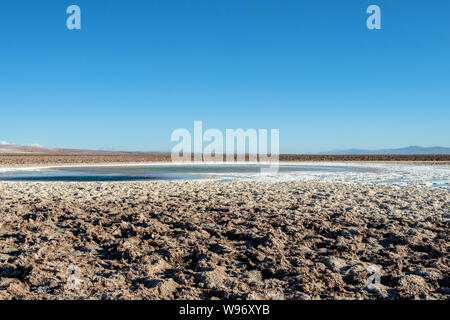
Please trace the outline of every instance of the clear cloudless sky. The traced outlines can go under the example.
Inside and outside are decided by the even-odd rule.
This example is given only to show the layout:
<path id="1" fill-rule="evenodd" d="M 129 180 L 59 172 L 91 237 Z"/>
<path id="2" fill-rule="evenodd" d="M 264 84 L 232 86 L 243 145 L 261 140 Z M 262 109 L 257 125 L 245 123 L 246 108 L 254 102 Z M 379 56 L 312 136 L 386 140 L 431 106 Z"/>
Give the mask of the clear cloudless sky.
<path id="1" fill-rule="evenodd" d="M 169 151 L 174 144 L 170 139 L 171 132 L 179 127 L 193 130 L 193 120 L 202 120 L 205 128 L 279 128 L 281 152 L 318 152 L 332 149 L 405 147 L 409 145 L 450 146 L 450 1 L 446 0 L 301 0 L 70 0 L 1 0 L 0 5 L 0 139 L 18 144 L 38 143 L 46 147 L 98 148 L 151 151 Z M 66 27 L 66 8 L 73 3 L 81 7 L 83 29 L 70 31 Z M 372 4 L 380 5 L 382 15 L 382 30 L 371 31 L 366 28 L 366 8 Z"/>

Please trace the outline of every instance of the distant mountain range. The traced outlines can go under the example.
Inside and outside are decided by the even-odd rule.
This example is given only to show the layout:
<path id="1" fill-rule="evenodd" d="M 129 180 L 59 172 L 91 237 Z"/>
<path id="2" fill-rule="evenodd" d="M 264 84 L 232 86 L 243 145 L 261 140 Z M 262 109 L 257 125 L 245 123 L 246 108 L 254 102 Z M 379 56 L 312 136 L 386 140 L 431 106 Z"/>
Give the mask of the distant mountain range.
<path id="1" fill-rule="evenodd" d="M 0 145 L 0 154 L 44 154 L 67 155 L 81 154 L 90 155 L 98 155 L 116 153 L 118 152 L 96 150 L 69 149 L 57 148 L 46 148 L 38 146 L 29 146 L 7 145 Z"/>
<path id="2" fill-rule="evenodd" d="M 358 149 L 336 150 L 321 153 L 319 154 L 326 155 L 360 155 L 365 154 L 363 155 L 384 154 L 450 154 L 450 148 L 444 147 L 427 147 L 413 146 L 409 146 L 409 147 L 393 149 L 386 149 L 372 150 Z"/>
<path id="3" fill-rule="evenodd" d="M 141 152 L 122 152 L 118 151 L 96 150 L 73 149 L 53 148 L 46 148 L 39 146 L 29 146 L 7 145 L 0 145 L 0 154 L 44 154 L 67 155 L 83 154 L 88 155 L 126 154 L 129 153 L 143 153 Z M 450 148 L 444 147 L 430 147 L 410 146 L 405 148 L 391 149 L 368 150 L 362 149 L 335 150 L 319 153 L 321 155 L 380 155 L 423 154 L 450 154 Z"/>

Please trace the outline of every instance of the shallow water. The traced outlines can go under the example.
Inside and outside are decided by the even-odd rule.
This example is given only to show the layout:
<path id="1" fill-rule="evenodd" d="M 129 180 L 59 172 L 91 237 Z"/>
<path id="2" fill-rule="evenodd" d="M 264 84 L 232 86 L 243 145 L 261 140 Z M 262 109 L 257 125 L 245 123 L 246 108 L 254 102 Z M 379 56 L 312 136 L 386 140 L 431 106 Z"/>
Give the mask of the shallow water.
<path id="1" fill-rule="evenodd" d="M 133 166 L 129 165 L 115 166 L 100 166 L 66 167 L 50 168 L 22 171 L 18 170 L 9 172 L 0 173 L 0 180 L 5 181 L 56 181 L 79 182 L 123 181 L 156 180 L 181 180 L 214 179 L 225 180 L 231 178 L 236 178 L 236 175 L 244 176 L 247 174 L 252 175 L 259 174 L 262 168 L 267 168 L 267 166 L 261 165 L 177 165 L 173 166 L 169 165 Z M 285 165 L 281 165 L 278 171 L 279 174 L 300 172 L 349 172 L 360 171 L 363 169 L 355 168 L 347 168 L 327 166 Z"/>
<path id="2" fill-rule="evenodd" d="M 389 185 L 399 187 L 414 187 L 437 188 L 450 190 L 450 165 L 427 165 L 376 163 L 303 162 L 302 162 L 297 163 L 281 163 L 278 172 L 261 174 L 261 169 L 268 167 L 260 164 L 163 164 L 129 165 L 75 166 L 66 167 L 38 168 L 0 169 L 0 181 L 21 182 L 43 181 L 88 182 L 150 181 L 175 180 L 254 181 L 276 182 L 293 181 L 313 181 L 339 183 Z"/>

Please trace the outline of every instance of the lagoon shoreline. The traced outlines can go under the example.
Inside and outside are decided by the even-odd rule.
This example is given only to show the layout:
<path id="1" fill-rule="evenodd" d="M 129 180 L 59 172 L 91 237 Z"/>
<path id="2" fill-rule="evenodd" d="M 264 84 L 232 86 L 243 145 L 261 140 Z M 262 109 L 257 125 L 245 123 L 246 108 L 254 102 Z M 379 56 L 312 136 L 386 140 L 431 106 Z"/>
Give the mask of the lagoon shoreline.
<path id="1" fill-rule="evenodd" d="M 16 154 L 6 154 L 0 154 L 0 168 L 29 167 L 35 167 L 89 165 L 100 165 L 107 164 L 111 165 L 126 164 L 137 164 L 141 163 L 145 164 L 154 163 L 171 163 L 171 153 L 133 153 L 89 154 L 36 154 L 32 153 Z M 288 163 L 297 162 L 357 162 L 365 163 L 369 162 L 382 163 L 395 163 L 406 164 L 429 165 L 450 165 L 450 155 L 293 155 L 283 154 L 279 157 L 279 161 Z"/>

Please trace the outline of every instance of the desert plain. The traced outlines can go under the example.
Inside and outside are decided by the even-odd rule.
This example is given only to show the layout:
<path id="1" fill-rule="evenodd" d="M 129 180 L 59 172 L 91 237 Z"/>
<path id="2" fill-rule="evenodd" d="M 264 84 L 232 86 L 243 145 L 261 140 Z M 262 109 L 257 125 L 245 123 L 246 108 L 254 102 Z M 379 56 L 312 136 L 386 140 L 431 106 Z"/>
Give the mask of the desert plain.
<path id="1" fill-rule="evenodd" d="M 0 182 L 0 299 L 303 299 L 450 299 L 449 232 L 450 192 L 445 189 L 316 182 L 198 181 L 169 181 L 141 182 Z M 381 273 L 380 286 L 371 289 L 367 285 L 370 266 L 378 266 Z M 76 285 L 72 282 L 74 269 L 78 270 Z"/>

